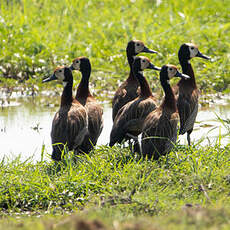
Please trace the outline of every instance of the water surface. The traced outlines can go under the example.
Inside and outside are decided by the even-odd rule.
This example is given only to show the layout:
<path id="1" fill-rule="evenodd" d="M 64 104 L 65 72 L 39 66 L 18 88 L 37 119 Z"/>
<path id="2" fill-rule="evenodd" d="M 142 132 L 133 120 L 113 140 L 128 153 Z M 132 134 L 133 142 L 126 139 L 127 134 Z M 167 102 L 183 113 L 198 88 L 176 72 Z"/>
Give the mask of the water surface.
<path id="1" fill-rule="evenodd" d="M 52 120 L 56 111 L 58 110 L 59 99 L 57 96 L 57 101 L 54 103 L 49 103 L 49 97 L 43 97 L 40 104 L 37 97 L 15 97 L 15 99 L 8 102 L 5 100 L 0 109 L 0 141 L 1 145 L 0 158 L 1 160 L 5 154 L 8 157 L 13 158 L 20 154 L 24 160 L 31 156 L 36 160 L 40 160 L 41 156 L 42 148 L 44 148 L 44 152 L 47 159 L 48 159 L 48 154 L 52 153 L 50 133 Z M 197 119 L 193 133 L 191 135 L 191 139 L 193 143 L 203 140 L 201 144 L 204 145 L 214 144 L 219 134 L 223 135 L 226 131 L 226 128 L 217 119 L 217 115 L 223 119 L 230 119 L 230 104 L 225 100 L 218 100 L 204 108 L 199 108 Z M 109 137 L 112 125 L 112 112 L 110 104 L 104 104 L 104 128 L 98 142 L 99 146 L 101 144 L 106 145 L 109 141 Z M 186 135 L 184 135 L 179 137 L 180 143 L 183 144 L 187 144 Z M 227 136 L 221 140 L 221 144 L 225 144 L 229 143 L 229 137 Z"/>

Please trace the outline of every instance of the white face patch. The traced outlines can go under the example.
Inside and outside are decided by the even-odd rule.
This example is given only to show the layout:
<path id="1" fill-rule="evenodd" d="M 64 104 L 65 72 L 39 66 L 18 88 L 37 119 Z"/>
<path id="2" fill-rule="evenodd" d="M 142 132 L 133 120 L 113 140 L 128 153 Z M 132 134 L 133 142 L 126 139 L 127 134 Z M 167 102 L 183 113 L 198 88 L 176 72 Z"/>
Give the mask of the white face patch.
<path id="1" fill-rule="evenodd" d="M 140 53 L 144 48 L 144 44 L 141 42 L 137 41 L 136 43 L 135 41 L 135 53 Z"/>
<path id="2" fill-rule="evenodd" d="M 149 65 L 149 62 L 146 58 L 142 57 L 141 58 L 141 70 L 142 70 L 146 69 Z"/>
<path id="3" fill-rule="evenodd" d="M 59 69 L 55 71 L 55 75 L 58 79 L 63 81 L 65 77 L 64 74 L 64 68 L 60 68 L 62 69 Z"/>
<path id="4" fill-rule="evenodd" d="M 190 58 L 191 58 L 195 57 L 198 53 L 198 48 L 192 45 L 190 47 L 189 45 Z"/>
<path id="5" fill-rule="evenodd" d="M 168 76 L 169 80 L 170 79 L 175 76 L 175 75 L 177 71 L 178 70 L 174 67 L 170 66 L 167 68 Z"/>
<path id="6" fill-rule="evenodd" d="M 74 60 L 72 65 L 75 70 L 80 70 L 80 61 L 81 60 L 77 59 L 75 60 Z"/>

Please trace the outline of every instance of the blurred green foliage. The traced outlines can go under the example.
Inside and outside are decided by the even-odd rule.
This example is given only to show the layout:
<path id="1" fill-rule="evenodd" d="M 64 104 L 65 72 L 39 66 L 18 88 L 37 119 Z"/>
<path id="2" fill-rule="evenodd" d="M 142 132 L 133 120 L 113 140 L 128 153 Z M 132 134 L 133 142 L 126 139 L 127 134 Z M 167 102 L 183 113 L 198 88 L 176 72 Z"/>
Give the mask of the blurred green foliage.
<path id="1" fill-rule="evenodd" d="M 212 57 L 212 61 L 200 60 L 192 60 L 200 89 L 204 92 L 230 92 L 229 85 L 230 64 L 229 60 L 230 36 L 230 24 L 229 20 L 230 4 L 229 0 L 216 1 L 212 0 L 205 0 L 201 2 L 197 0 L 192 1 L 188 0 L 181 1 L 141 0 L 121 0 L 115 1 L 111 0 L 103 1 L 91 0 L 87 1 L 73 0 L 60 1 L 56 0 L 0 0 L 0 82 L 5 82 L 4 78 L 13 78 L 20 82 L 33 78 L 37 79 L 37 85 L 45 75 L 50 74 L 57 65 L 70 64 L 73 58 L 80 56 L 86 56 L 90 58 L 93 67 L 93 71 L 91 80 L 92 88 L 95 88 L 98 94 L 107 96 L 116 89 L 119 84 L 126 78 L 128 71 L 125 49 L 128 41 L 132 39 L 143 40 L 147 46 L 159 51 L 160 55 L 148 55 L 154 64 L 161 66 L 170 63 L 178 65 L 177 51 L 182 43 L 192 41 L 197 44 L 202 52 Z M 153 89 L 159 88 L 159 82 L 155 79 L 156 73 L 151 71 L 146 74 Z M 80 75 L 76 75 L 78 80 Z"/>

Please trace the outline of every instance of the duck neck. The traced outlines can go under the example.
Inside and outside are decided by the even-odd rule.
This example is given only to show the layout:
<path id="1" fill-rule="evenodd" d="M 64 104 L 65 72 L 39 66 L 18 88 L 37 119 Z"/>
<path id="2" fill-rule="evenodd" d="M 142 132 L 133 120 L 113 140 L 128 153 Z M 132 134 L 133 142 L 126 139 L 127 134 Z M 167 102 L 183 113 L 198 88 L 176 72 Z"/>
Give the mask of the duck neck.
<path id="1" fill-rule="evenodd" d="M 189 60 L 187 59 L 185 59 L 179 58 L 180 64 L 182 68 L 183 73 L 191 77 L 189 78 L 191 79 L 186 79 L 186 80 L 182 78 L 180 81 L 181 82 L 186 83 L 194 87 L 195 89 L 196 87 L 196 82 L 194 72 L 191 64 Z"/>
<path id="2" fill-rule="evenodd" d="M 160 80 L 162 87 L 164 91 L 165 95 L 163 102 L 161 106 L 168 106 L 166 107 L 170 108 L 175 111 L 177 110 L 175 96 L 171 87 L 169 83 L 169 80 L 167 80 L 161 77 Z"/>
<path id="3" fill-rule="evenodd" d="M 138 80 L 140 85 L 141 91 L 140 96 L 147 97 L 152 96 L 152 92 L 148 83 L 146 79 L 142 73 L 143 72 L 138 72 L 134 73 L 134 74 Z"/>
<path id="4" fill-rule="evenodd" d="M 73 100 L 72 90 L 73 84 L 73 77 L 72 77 L 71 77 L 69 81 L 66 83 L 65 81 L 65 84 L 61 98 L 61 107 L 63 106 L 70 105 L 71 105 L 71 104 Z M 72 73 L 71 75 L 72 76 Z"/>
<path id="5" fill-rule="evenodd" d="M 129 75 L 128 80 L 134 80 L 135 82 L 136 78 L 134 77 L 132 64 L 133 64 L 135 53 L 131 52 L 130 50 L 126 50 L 127 58 L 130 68 L 130 72 Z"/>
<path id="6" fill-rule="evenodd" d="M 76 99 L 81 98 L 88 98 L 86 97 L 90 96 L 89 87 L 89 80 L 91 72 L 91 68 L 89 66 L 88 68 L 82 71 L 81 70 L 82 77 L 79 85 L 77 91 L 76 95 Z"/>

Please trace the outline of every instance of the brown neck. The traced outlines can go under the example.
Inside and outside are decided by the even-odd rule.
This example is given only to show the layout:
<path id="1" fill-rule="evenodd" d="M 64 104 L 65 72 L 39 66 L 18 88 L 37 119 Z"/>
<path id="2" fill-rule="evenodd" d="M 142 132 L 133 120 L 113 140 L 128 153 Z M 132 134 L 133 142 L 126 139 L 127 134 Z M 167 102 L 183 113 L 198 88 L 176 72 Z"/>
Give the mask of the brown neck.
<path id="1" fill-rule="evenodd" d="M 82 71 L 82 76 L 81 81 L 78 87 L 76 95 L 75 99 L 76 97 L 77 101 L 79 98 L 85 98 L 85 99 L 89 96 L 91 96 L 89 89 L 89 84 L 90 70 Z"/>
<path id="2" fill-rule="evenodd" d="M 133 73 L 133 68 L 132 63 L 133 65 L 134 58 L 136 55 L 131 49 L 127 49 L 126 52 L 128 62 L 130 67 L 130 71 L 129 75 L 128 80 L 133 80 L 135 81 L 136 79 Z"/>
<path id="3" fill-rule="evenodd" d="M 173 111 L 177 111 L 176 101 L 174 93 L 169 83 L 166 79 L 162 78 L 160 79 L 162 87 L 164 91 L 165 95 L 164 99 L 161 105 L 161 107 L 166 107 L 172 109 Z"/>
<path id="4" fill-rule="evenodd" d="M 128 76 L 127 81 L 137 81 L 137 79 L 134 75 L 132 69 L 130 69 L 129 78 Z"/>
<path id="5" fill-rule="evenodd" d="M 182 78 L 179 82 L 179 84 L 187 84 L 194 88 L 197 88 L 194 72 L 191 64 L 189 61 L 190 60 L 182 60 L 184 59 L 180 60 L 180 64 L 182 68 L 183 73 L 188 75 L 189 77 L 190 75 L 190 79 L 186 79 L 186 80 Z"/>
<path id="6" fill-rule="evenodd" d="M 71 80 L 70 80 L 64 88 L 61 98 L 61 107 L 64 106 L 71 105 L 72 101 L 73 101 L 72 90 L 73 83 L 73 79 Z"/>
<path id="7" fill-rule="evenodd" d="M 141 72 L 137 72 L 139 73 L 135 73 L 135 75 L 137 78 L 139 82 L 141 90 L 140 96 L 147 97 L 152 96 L 152 92 L 148 83 L 146 79 Z"/>

